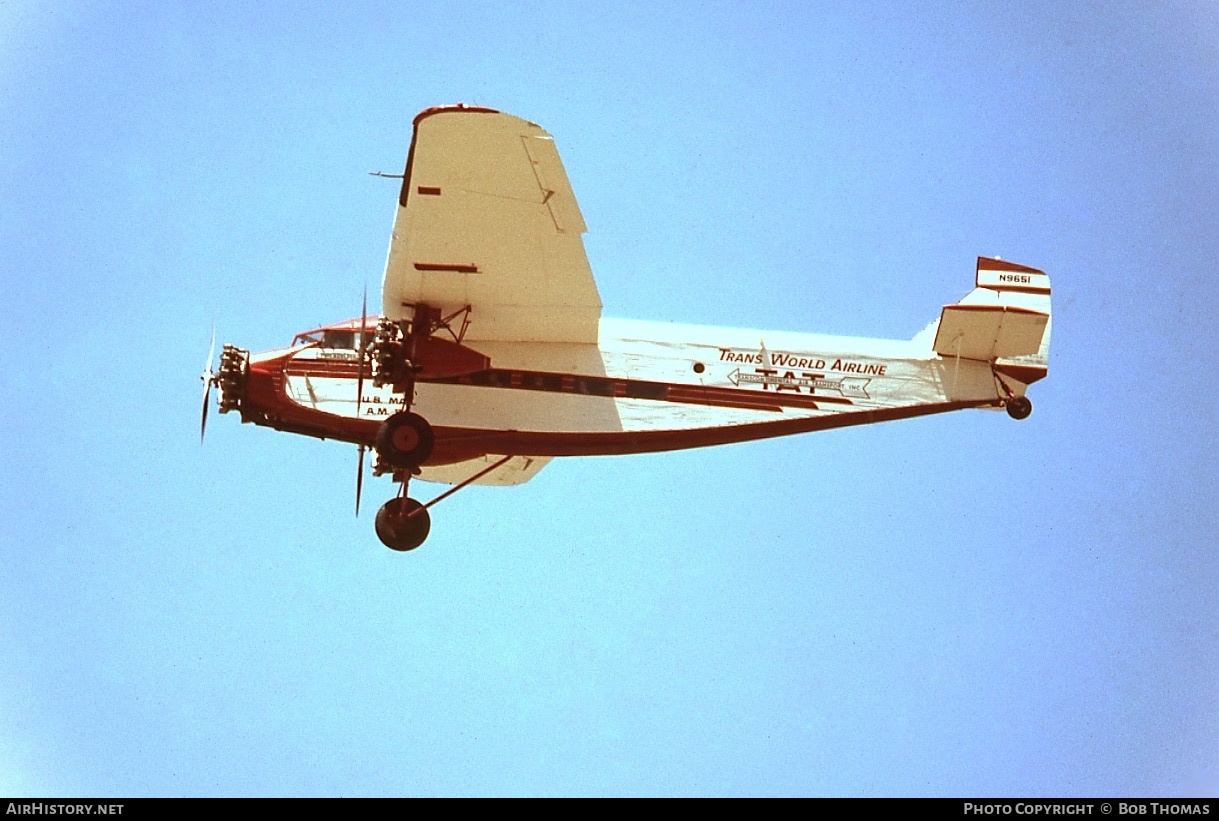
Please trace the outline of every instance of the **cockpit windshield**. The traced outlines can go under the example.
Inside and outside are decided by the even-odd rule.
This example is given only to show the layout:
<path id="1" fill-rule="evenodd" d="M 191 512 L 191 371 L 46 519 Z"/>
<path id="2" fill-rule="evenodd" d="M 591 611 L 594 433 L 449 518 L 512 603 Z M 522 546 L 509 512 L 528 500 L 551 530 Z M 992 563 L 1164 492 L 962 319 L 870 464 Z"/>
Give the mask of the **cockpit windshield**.
<path id="1" fill-rule="evenodd" d="M 358 340 L 358 333 L 355 331 L 341 330 L 327 330 L 323 332 L 321 343 L 322 348 L 354 350 L 357 348 Z"/>
<path id="2" fill-rule="evenodd" d="M 319 342 L 323 335 L 321 330 L 297 334 L 294 338 L 292 344 L 293 347 L 312 344 Z"/>
<path id="3" fill-rule="evenodd" d="M 297 334 L 293 341 L 292 346 L 318 345 L 324 349 L 356 350 L 359 344 L 359 329 L 354 330 L 332 329 L 319 329 L 313 331 Z M 364 336 L 365 345 L 371 343 L 373 335 L 371 331 L 367 331 Z"/>

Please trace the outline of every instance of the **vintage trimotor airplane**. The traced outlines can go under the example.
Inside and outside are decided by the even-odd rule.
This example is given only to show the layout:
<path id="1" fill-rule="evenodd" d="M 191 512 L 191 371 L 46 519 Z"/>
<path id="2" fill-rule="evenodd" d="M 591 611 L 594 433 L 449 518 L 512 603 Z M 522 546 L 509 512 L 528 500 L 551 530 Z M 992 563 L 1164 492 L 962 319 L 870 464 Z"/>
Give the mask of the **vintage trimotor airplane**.
<path id="1" fill-rule="evenodd" d="M 534 123 L 489 109 L 456 105 L 427 109 L 416 117 L 384 274 L 381 316 L 364 316 L 296 335 L 290 347 L 256 354 L 225 344 L 218 369 L 204 371 L 203 434 L 213 384 L 219 387 L 220 412 L 239 411 L 242 421 L 360 446 L 355 497 L 358 516 L 366 448 L 375 450 L 374 475 L 391 474 L 402 488 L 376 515 L 376 532 L 386 546 L 403 552 L 421 545 L 431 528 L 428 507 L 471 483 L 510 485 L 527 481 L 555 456 L 627 454 L 717 445 L 971 408 L 1003 408 L 1016 420 L 1031 414 L 1026 387 L 1046 375 L 1050 334 L 1050 278 L 1042 271 L 997 259 L 977 258 L 974 289 L 911 340 L 884 340 L 605 319 L 581 238 L 585 225 L 551 135 Z M 455 485 L 425 505 L 406 495 L 411 478 Z"/>

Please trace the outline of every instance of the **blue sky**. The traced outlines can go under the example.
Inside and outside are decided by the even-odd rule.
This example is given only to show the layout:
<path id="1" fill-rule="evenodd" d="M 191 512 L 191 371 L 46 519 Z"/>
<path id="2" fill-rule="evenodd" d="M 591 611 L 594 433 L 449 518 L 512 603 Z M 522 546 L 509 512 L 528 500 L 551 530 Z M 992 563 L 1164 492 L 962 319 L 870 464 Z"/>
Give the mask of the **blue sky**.
<path id="1" fill-rule="evenodd" d="M 1215 795 L 1219 788 L 1219 566 L 1215 537 L 1217 404 L 1204 393 L 1214 380 L 1219 258 L 1219 13 L 1213 3 L 832 4 L 668 4 L 615 11 L 596 3 L 269 5 L 6 2 L 0 5 L 0 310 L 14 352 L 0 371 L 3 516 L 0 533 L 0 794 L 129 795 L 725 794 L 730 795 Z M 971 288 L 975 255 L 994 255 L 1048 270 L 1056 288 L 1050 377 L 1032 389 L 1032 418 L 970 412 L 687 453 L 555 461 L 525 487 L 469 489 L 435 509 L 429 543 L 404 557 L 377 543 L 370 516 L 352 518 L 355 449 L 213 418 L 205 448 L 197 440 L 199 380 L 210 333 L 254 350 L 285 344 L 297 331 L 358 314 L 362 288 L 378 294 L 397 186 L 368 171 L 400 172 L 418 110 L 460 100 L 523 115 L 554 133 L 588 225 L 586 244 L 608 316 L 906 339 Z M 381 479 L 365 483 L 366 512 L 393 492 Z"/>

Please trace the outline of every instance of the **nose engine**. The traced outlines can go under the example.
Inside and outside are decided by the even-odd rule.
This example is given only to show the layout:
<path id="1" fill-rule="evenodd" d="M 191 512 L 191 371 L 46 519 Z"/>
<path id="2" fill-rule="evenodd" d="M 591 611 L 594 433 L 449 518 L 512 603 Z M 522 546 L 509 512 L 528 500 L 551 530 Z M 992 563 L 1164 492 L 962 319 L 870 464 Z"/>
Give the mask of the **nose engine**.
<path id="1" fill-rule="evenodd" d="M 222 414 L 240 409 L 244 399 L 249 369 L 250 352 L 226 343 L 223 349 L 216 381 L 220 388 L 219 409 Z"/>

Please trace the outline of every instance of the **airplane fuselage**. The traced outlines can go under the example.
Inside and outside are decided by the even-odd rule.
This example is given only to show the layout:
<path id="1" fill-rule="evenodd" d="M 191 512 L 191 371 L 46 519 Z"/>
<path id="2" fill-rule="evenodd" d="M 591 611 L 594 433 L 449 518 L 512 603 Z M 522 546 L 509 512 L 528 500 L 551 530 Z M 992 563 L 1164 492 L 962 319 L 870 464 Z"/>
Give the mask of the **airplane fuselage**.
<path id="1" fill-rule="evenodd" d="M 412 410 L 429 420 L 436 433 L 436 447 L 427 465 L 441 465 L 493 453 L 539 456 L 625 454 L 722 444 L 968 408 L 1003 405 L 990 363 L 939 356 L 922 340 L 884 340 L 603 319 L 598 344 L 471 341 L 464 344 L 489 358 L 490 367 L 465 374 L 416 381 Z M 308 435 L 372 444 L 381 421 L 403 407 L 403 396 L 364 377 L 362 398 L 356 402 L 360 363 L 356 350 L 313 344 L 253 356 L 242 412 L 246 420 Z"/>

